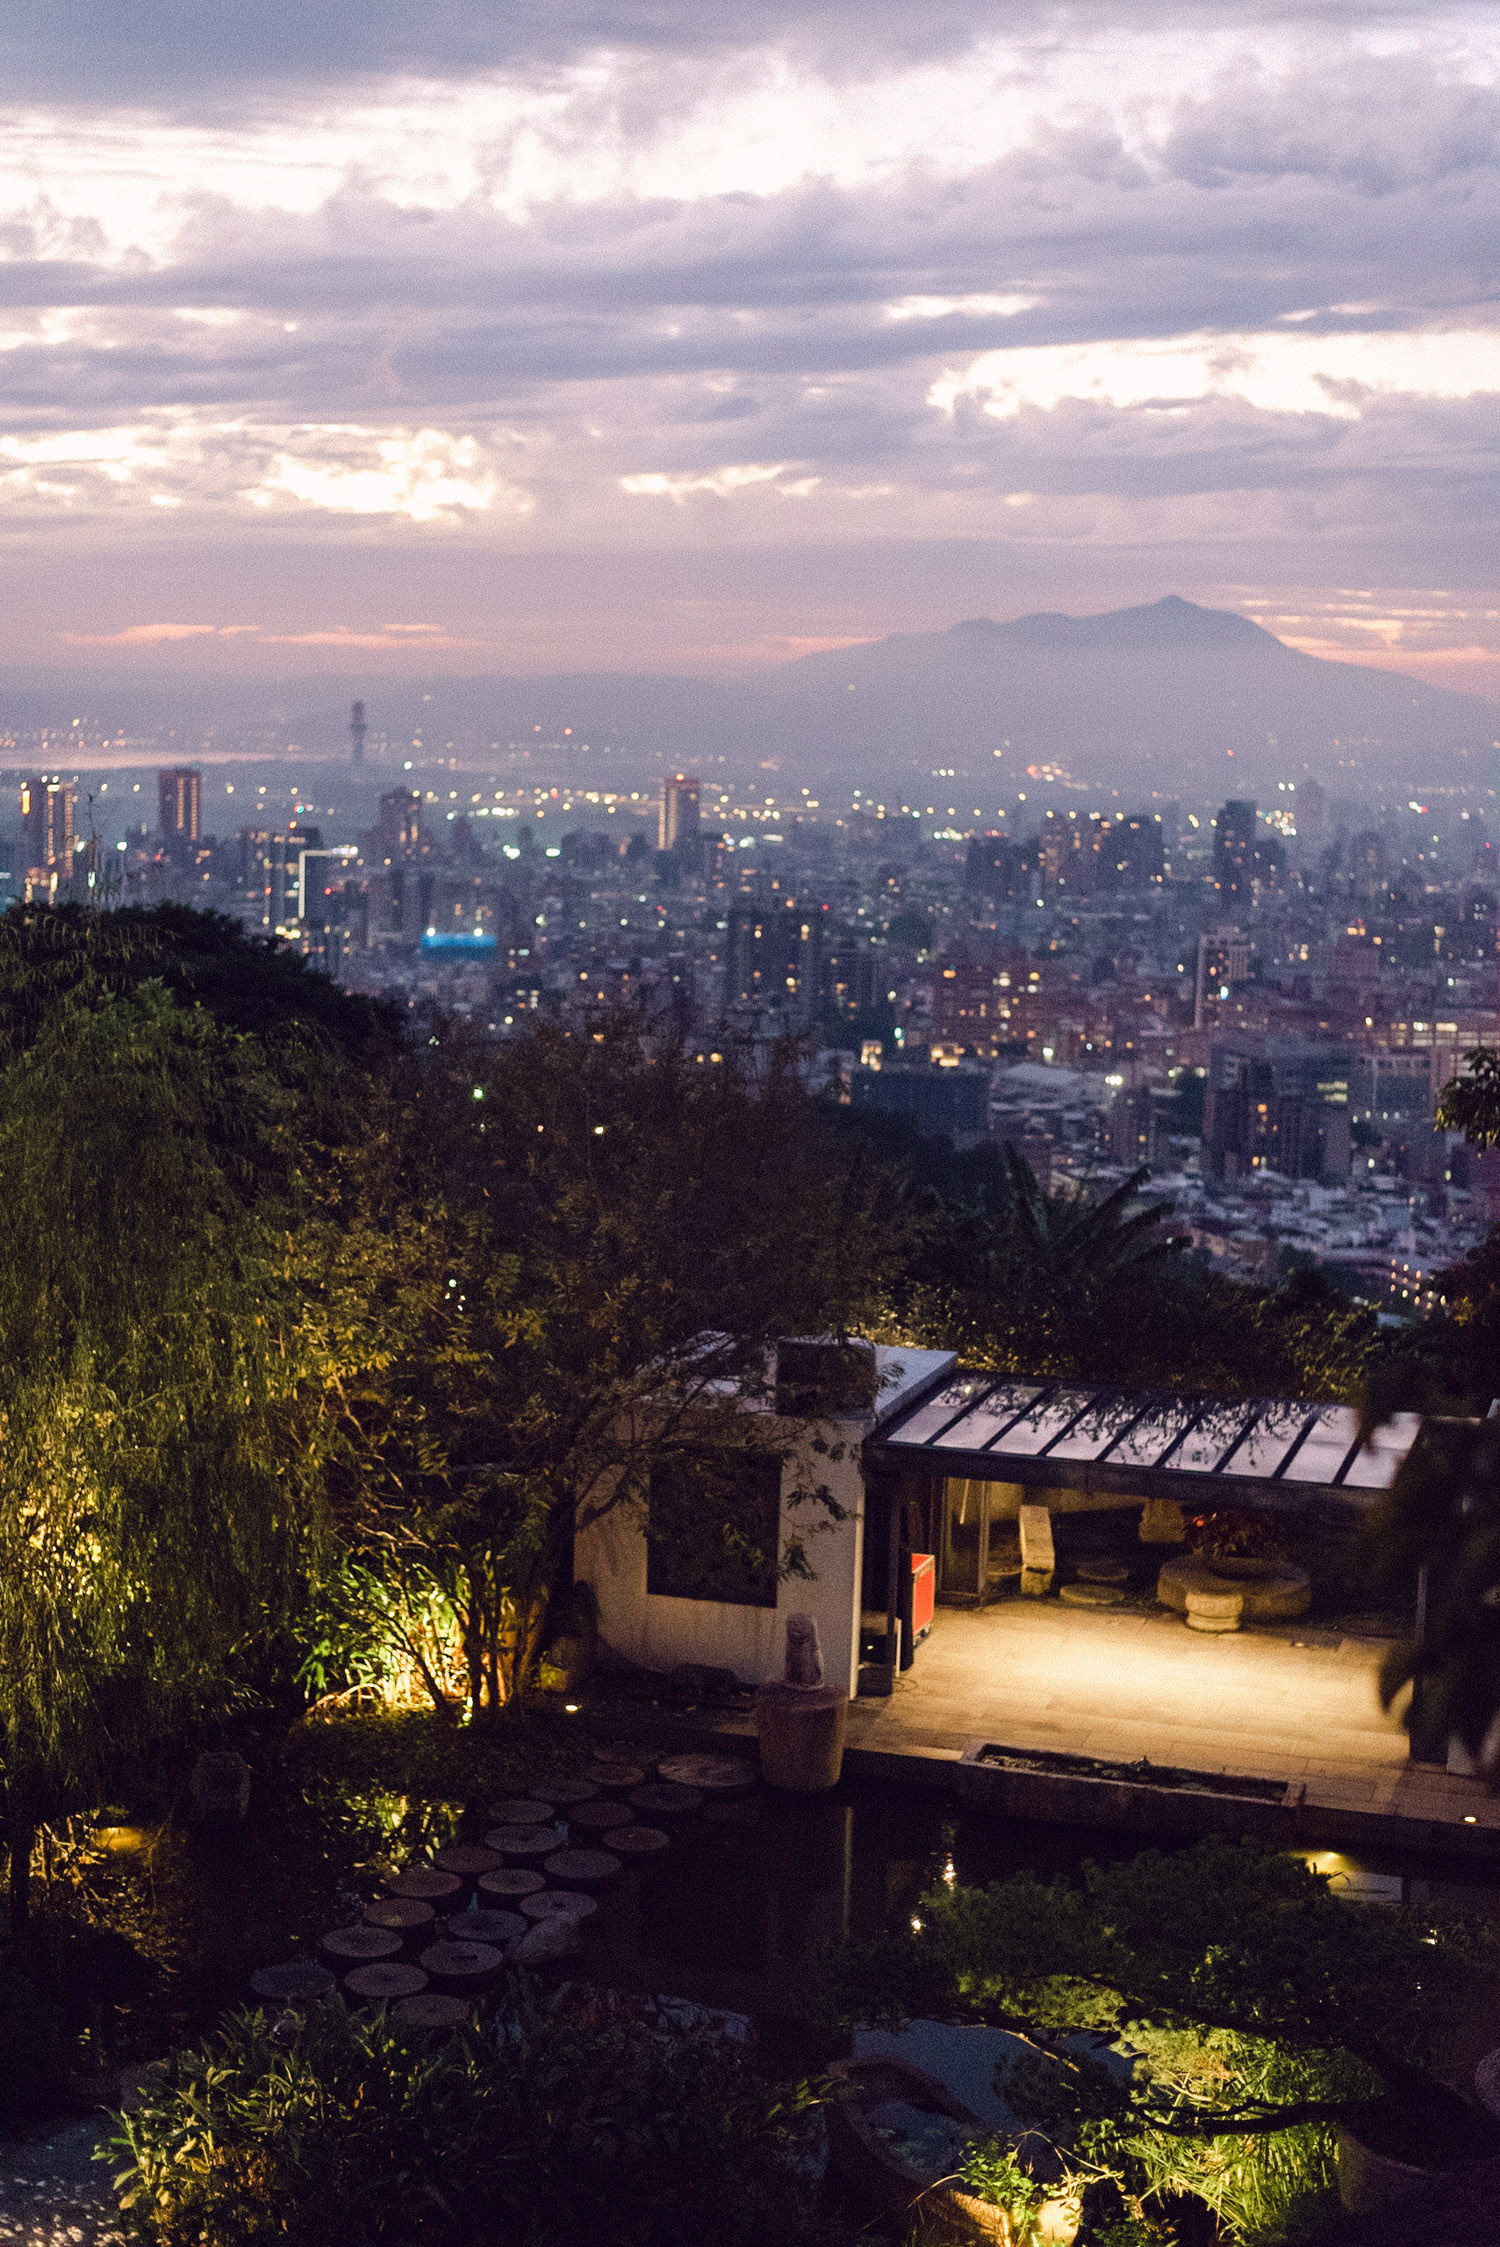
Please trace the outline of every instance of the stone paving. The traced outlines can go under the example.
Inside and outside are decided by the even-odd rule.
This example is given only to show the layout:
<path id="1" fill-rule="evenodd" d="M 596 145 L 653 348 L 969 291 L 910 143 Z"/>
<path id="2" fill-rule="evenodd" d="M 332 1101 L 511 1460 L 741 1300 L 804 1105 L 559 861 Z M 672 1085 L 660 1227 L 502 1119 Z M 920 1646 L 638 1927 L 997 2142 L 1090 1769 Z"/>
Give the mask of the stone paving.
<path id="1" fill-rule="evenodd" d="M 1309 1804 L 1500 1829 L 1500 1804 L 1473 1781 L 1409 1762 L 1399 1718 L 1382 1712 L 1375 1685 L 1382 1647 L 1311 1626 L 1300 1644 L 1296 1625 L 1213 1636 L 1196 1633 L 1169 1611 L 1087 1612 L 1046 1600 L 1014 1600 L 978 1612 L 940 1608 L 931 1634 L 889 1699 L 861 1699 L 850 1709 L 850 1747 L 955 1757 L 975 1738 L 1015 1747 L 1060 1749 L 1123 1761 L 1139 1760 L 1305 1783 Z"/>

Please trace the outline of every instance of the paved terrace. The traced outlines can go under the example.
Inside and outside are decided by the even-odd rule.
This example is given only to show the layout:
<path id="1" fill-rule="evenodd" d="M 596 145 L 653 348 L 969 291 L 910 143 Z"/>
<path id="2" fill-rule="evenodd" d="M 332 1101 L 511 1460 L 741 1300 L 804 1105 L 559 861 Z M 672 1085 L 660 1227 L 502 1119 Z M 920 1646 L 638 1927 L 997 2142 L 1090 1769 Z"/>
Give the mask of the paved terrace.
<path id="1" fill-rule="evenodd" d="M 850 1708 L 849 1746 L 886 1753 L 955 1759 L 975 1739 L 1020 1748 L 1061 1750 L 1129 1762 L 1143 1758 L 1206 1772 L 1303 1782 L 1308 1806 L 1462 1825 L 1470 1819 L 1500 1835 L 1500 1806 L 1477 1783 L 1408 1762 L 1405 1733 L 1381 1708 L 1375 1683 L 1382 1647 L 1307 1625 L 1309 1643 L 1267 1628 L 1214 1636 L 1192 1632 L 1175 1613 L 1077 1611 L 1050 1601 L 1011 1600 L 984 1610 L 939 1609 L 933 1630 L 889 1699 L 862 1699 Z"/>

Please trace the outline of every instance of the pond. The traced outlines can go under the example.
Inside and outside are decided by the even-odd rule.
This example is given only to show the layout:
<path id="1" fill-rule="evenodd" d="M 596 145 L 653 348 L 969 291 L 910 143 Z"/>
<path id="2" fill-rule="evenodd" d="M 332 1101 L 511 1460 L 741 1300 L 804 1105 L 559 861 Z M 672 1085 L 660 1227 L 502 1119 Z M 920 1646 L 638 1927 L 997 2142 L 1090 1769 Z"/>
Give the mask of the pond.
<path id="1" fill-rule="evenodd" d="M 963 1811 L 931 1790 L 849 1780 L 827 1798 L 798 1798 L 761 1789 L 714 1801 L 671 1826 L 668 1849 L 624 1873 L 586 1924 L 580 1973 L 603 1983 L 685 1999 L 752 2018 L 762 2039 L 791 2065 L 815 2066 L 833 2051 L 805 2020 L 821 1951 L 844 1935 L 871 1935 L 909 1920 L 924 1893 L 943 1878 L 976 1885 L 1026 1868 L 1046 1878 L 1137 1853 L 1140 1837 Z M 456 1801 L 297 1789 L 271 1780 L 258 1788 L 245 1824 L 221 1835 L 168 1825 L 99 1828 L 100 1853 L 78 1876 L 52 1926 L 71 2026 L 88 2034 L 101 2061 L 148 2057 L 204 2031 L 224 2006 L 248 2001 L 255 1968 L 314 1951 L 323 1932 L 358 1919 L 388 1870 L 458 1838 L 477 1839 L 489 1820 L 485 1808 Z M 1373 1905 L 1408 1902 L 1500 1915 L 1500 1869 L 1394 1853 L 1353 1856 L 1321 1849 L 1303 1854 L 1354 1900 Z"/>

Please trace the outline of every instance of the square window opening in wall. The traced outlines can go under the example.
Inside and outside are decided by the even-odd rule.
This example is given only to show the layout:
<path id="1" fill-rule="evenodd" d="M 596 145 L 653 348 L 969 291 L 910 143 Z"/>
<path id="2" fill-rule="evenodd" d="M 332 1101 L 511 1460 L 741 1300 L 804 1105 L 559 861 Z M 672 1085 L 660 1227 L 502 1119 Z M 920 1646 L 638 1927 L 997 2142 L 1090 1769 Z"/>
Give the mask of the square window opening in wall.
<path id="1" fill-rule="evenodd" d="M 777 1605 L 782 1465 L 779 1456 L 706 1448 L 657 1461 L 649 1473 L 647 1591 L 651 1595 L 769 1608 Z"/>

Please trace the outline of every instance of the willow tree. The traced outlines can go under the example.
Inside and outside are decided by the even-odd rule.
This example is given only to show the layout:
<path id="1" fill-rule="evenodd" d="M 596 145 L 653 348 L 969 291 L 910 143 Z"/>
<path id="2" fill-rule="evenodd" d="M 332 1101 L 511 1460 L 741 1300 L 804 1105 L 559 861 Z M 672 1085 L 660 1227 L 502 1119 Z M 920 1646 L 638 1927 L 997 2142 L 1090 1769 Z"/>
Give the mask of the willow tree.
<path id="1" fill-rule="evenodd" d="M 311 1364 L 286 1227 L 295 1188 L 282 1133 L 285 1100 L 258 1047 L 148 982 L 117 998 L 74 987 L 46 1006 L 0 1072 L 0 1730 L 13 1919 L 25 1919 L 33 1846 L 40 1824 L 87 1805 L 178 1728 L 228 1706 L 236 1691 L 236 1659 L 291 1589 L 318 1492 L 321 1381 Z"/>
<path id="2" fill-rule="evenodd" d="M 325 1296 L 334 1319 L 341 1294 L 378 1330 L 366 1380 L 347 1385 L 339 1519 L 347 1544 L 408 1596 L 415 1616 L 436 1585 L 452 1605 L 472 1712 L 494 1711 L 526 1683 L 540 1647 L 550 1593 L 570 1579 L 574 1532 L 621 1506 L 640 1506 L 654 1471 L 668 1460 L 721 1463 L 701 1481 L 704 1510 L 723 1549 L 754 1565 L 816 1570 L 818 1530 L 834 1509 L 816 1459 L 803 1450 L 802 1529 L 784 1550 L 763 1551 L 734 1461 L 793 1449 L 787 1421 L 766 1414 L 778 1337 L 844 1332 L 870 1294 L 877 1247 L 862 1166 L 820 1158 L 791 1057 L 773 1053 L 756 1069 L 646 1040 L 622 1018 L 591 1035 L 545 1025 L 499 1051 L 441 1044 L 370 1112 L 365 1148 L 341 1182 L 341 1247 Z"/>

